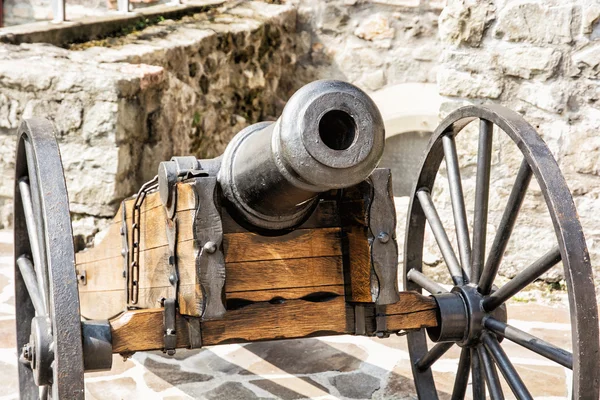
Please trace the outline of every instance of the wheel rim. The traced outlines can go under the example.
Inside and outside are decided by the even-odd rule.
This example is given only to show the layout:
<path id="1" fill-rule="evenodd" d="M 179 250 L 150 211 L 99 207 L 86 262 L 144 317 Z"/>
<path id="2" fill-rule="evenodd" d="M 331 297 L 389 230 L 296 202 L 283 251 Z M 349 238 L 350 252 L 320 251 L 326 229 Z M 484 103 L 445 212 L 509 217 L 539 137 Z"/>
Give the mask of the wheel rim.
<path id="1" fill-rule="evenodd" d="M 450 307 L 448 301 L 459 298 L 462 302 L 487 306 L 476 330 L 468 326 L 461 340 L 453 339 L 450 331 L 445 332 L 450 342 L 439 343 L 429 350 L 424 330 L 409 333 L 408 338 L 410 355 L 415 383 L 419 398 L 436 400 L 438 396 L 429 362 L 434 362 L 459 341 L 462 348 L 452 398 L 464 398 L 470 373 L 473 377 L 473 398 L 485 398 L 486 386 L 492 398 L 503 398 L 498 378 L 504 376 L 516 398 L 531 398 L 496 338 L 504 336 L 522 346 L 532 337 L 506 325 L 501 316 L 489 316 L 488 309 L 496 309 L 559 261 L 563 261 L 565 280 L 567 284 L 572 333 L 573 398 L 597 399 L 599 395 L 599 368 L 597 356 L 599 350 L 597 306 L 589 256 L 573 199 L 557 164 L 549 149 L 533 128 L 518 114 L 500 106 L 468 106 L 451 113 L 433 134 L 415 186 L 409 208 L 405 245 L 404 274 L 404 289 L 420 291 L 424 288 L 433 294 L 445 290 L 422 274 L 425 223 L 429 222 L 454 282 L 454 295 L 437 295 L 438 304 Z M 501 288 L 490 292 L 531 177 L 537 179 L 552 221 L 558 244 Z M 485 250 L 485 228 L 487 223 L 492 133 L 493 124 L 501 129 L 516 144 L 523 156 L 523 160 L 501 221 L 487 257 Z M 469 123 L 476 119 L 480 120 L 476 181 L 474 226 L 472 233 L 468 230 L 454 137 Z M 442 226 L 430 196 L 439 167 L 445 158 L 459 253 L 455 255 Z M 569 365 L 568 353 L 548 346 L 545 342 L 537 342 L 533 349 L 539 354 L 563 365 Z M 455 311 L 454 315 L 441 313 L 439 317 L 443 329 L 452 327 L 444 316 L 456 317 L 461 312 Z M 476 286 L 475 299 L 462 292 Z M 465 274 L 473 283 L 465 284 L 461 280 Z M 465 312 L 465 318 L 476 320 L 477 315 L 473 318 Z"/>
<path id="2" fill-rule="evenodd" d="M 77 281 L 75 270 L 72 231 L 66 187 L 59 150 L 54 136 L 52 123 L 43 119 L 31 119 L 23 122 L 19 128 L 16 161 L 14 206 L 15 302 L 16 306 L 17 348 L 21 355 L 18 367 L 20 398 L 46 397 L 75 399 L 84 397 L 82 344 Z"/>

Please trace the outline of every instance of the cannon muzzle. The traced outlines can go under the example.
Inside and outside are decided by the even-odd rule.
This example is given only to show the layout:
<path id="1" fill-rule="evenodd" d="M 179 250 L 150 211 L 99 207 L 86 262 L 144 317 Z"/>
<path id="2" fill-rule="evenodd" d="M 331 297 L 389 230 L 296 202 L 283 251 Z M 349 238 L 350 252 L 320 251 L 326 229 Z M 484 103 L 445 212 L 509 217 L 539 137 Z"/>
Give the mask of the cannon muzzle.
<path id="1" fill-rule="evenodd" d="M 296 92 L 286 105 L 280 118 L 275 122 L 265 122 L 252 125 L 239 132 L 225 150 L 218 177 L 224 195 L 234 207 L 237 214 L 256 227 L 271 230 L 289 229 L 299 224 L 312 210 L 321 192 L 352 186 L 366 179 L 376 167 L 383 153 L 385 136 L 382 118 L 373 101 L 363 91 L 348 83 L 330 80 L 322 80 L 308 84 Z"/>

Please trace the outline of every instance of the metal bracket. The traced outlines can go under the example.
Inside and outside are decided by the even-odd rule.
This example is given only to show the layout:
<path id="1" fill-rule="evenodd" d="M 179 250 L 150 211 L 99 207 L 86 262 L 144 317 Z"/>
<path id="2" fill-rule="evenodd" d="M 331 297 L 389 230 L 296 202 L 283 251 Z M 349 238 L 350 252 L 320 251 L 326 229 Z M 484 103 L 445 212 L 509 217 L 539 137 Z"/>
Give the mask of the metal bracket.
<path id="1" fill-rule="evenodd" d="M 164 342 L 164 347 L 163 352 L 164 352 L 171 356 L 175 354 L 176 348 L 176 302 L 174 298 L 169 299 L 162 299 L 163 311 Z"/>
<path id="2" fill-rule="evenodd" d="M 222 317 L 226 311 L 224 296 L 225 277 L 226 275 L 224 258 L 222 250 L 223 229 L 221 219 L 219 198 L 216 194 L 217 178 L 213 176 L 196 178 L 194 186 L 196 197 L 196 212 L 194 220 L 193 231 L 198 253 L 196 259 L 196 267 L 203 296 L 200 313 L 202 320 L 217 319 Z"/>
<path id="3" fill-rule="evenodd" d="M 177 250 L 176 252 L 178 229 L 178 220 L 176 216 L 172 219 L 166 218 L 166 234 L 168 243 L 169 251 L 169 262 L 170 270 L 168 279 L 171 284 L 174 288 L 174 297 L 176 300 L 178 295 L 179 281 L 179 275 L 177 261 Z"/>
<path id="4" fill-rule="evenodd" d="M 122 221 L 121 224 L 120 233 L 122 240 L 122 245 L 121 254 L 123 257 L 123 270 L 122 275 L 125 280 L 125 290 L 127 298 L 127 303 L 129 303 L 129 299 L 130 295 L 128 288 L 129 255 L 128 230 L 126 216 L 126 205 L 124 200 L 121 204 L 122 213 L 121 214 Z"/>
<path id="5" fill-rule="evenodd" d="M 199 165 L 198 160 L 193 156 L 186 156 L 184 157 L 172 157 L 170 161 L 160 162 L 158 170 L 158 175 L 159 191 L 161 200 L 166 209 L 168 218 L 173 218 L 176 211 L 177 195 L 176 184 L 179 178 L 184 176 L 190 171 L 197 170 Z"/>
<path id="6" fill-rule="evenodd" d="M 178 231 L 177 208 L 177 182 L 192 171 L 196 171 L 199 165 L 197 158 L 190 155 L 190 157 L 174 157 L 169 161 L 161 162 L 158 168 L 158 189 L 166 214 L 165 226 L 167 231 L 167 240 L 169 244 L 169 281 L 174 289 L 174 294 L 172 299 L 162 299 L 162 303 L 164 308 L 164 352 L 170 355 L 175 354 L 175 348 L 177 341 L 175 326 L 175 320 L 177 312 L 177 302 L 179 294 L 179 270 L 177 266 L 177 235 Z M 200 329 L 200 323 L 196 326 L 188 323 L 188 327 Z M 200 337 L 200 347 L 202 344 L 201 334 L 194 333 L 196 337 Z"/>
<path id="7" fill-rule="evenodd" d="M 79 284 L 84 286 L 87 285 L 87 275 L 85 270 L 81 270 L 81 272 L 78 271 L 80 270 L 76 270 L 76 272 L 78 283 Z"/>
<path id="8" fill-rule="evenodd" d="M 398 250 L 395 231 L 396 227 L 396 212 L 393 199 L 391 170 L 385 168 L 376 168 L 369 179 L 373 189 L 373 195 L 369 211 L 369 238 L 372 264 L 373 268 L 378 284 L 375 301 L 377 305 L 395 304 L 399 299 L 397 278 Z"/>
<path id="9" fill-rule="evenodd" d="M 202 348 L 202 338 L 201 323 L 199 318 L 190 317 L 186 317 L 185 319 L 187 327 L 188 332 L 189 344 L 189 349 Z"/>

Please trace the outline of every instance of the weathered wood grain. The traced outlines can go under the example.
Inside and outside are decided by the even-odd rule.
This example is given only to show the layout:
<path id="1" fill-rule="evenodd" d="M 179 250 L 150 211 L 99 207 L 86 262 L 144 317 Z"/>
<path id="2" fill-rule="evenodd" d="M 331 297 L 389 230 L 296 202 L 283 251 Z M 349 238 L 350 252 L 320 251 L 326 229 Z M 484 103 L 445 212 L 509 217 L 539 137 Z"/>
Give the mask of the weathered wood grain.
<path id="1" fill-rule="evenodd" d="M 228 311 L 223 319 L 207 321 L 201 323 L 203 345 L 212 345 L 267 340 L 298 338 L 319 335 L 328 335 L 353 333 L 354 324 L 352 307 L 346 303 L 342 297 L 336 297 L 326 302 L 313 302 L 301 300 L 294 300 L 273 304 L 266 302 L 253 304 L 238 310 Z M 154 350 L 163 348 L 163 324 L 162 309 L 150 309 L 146 310 L 129 311 L 111 321 L 114 353 Z M 177 347 L 187 347 L 189 343 L 184 317 L 180 316 L 177 319 Z"/>
<path id="2" fill-rule="evenodd" d="M 281 236 L 272 237 L 251 233 L 236 233 L 226 234 L 224 238 L 224 250 L 226 263 L 237 262 L 319 257 L 338 256 L 342 254 L 341 249 L 340 228 L 324 228 L 322 229 L 299 229 Z"/>
<path id="3" fill-rule="evenodd" d="M 432 297 L 424 296 L 415 292 L 399 292 L 400 300 L 394 304 L 383 306 L 378 306 L 377 318 L 385 317 L 384 323 L 387 331 L 395 331 L 413 329 L 417 329 L 437 326 L 437 303 Z"/>
<path id="4" fill-rule="evenodd" d="M 342 260 L 340 256 L 326 257 L 287 259 L 247 262 L 232 262 L 227 264 L 226 292 L 230 293 L 246 291 L 291 288 L 313 287 L 339 285 L 344 285 Z"/>
<path id="5" fill-rule="evenodd" d="M 248 305 L 237 310 L 228 310 L 223 319 L 201 322 L 203 346 L 266 340 L 300 338 L 304 337 L 343 334 L 354 334 L 354 312 L 353 305 L 345 301 L 343 296 L 338 296 L 322 302 L 314 302 L 303 300 L 291 300 L 278 303 L 262 302 Z M 163 319 L 162 309 L 150 309 L 144 310 L 128 311 L 110 321 L 112 329 L 114 353 L 123 353 L 161 349 L 163 345 Z M 385 310 L 389 331 L 396 331 L 437 326 L 435 300 L 412 292 L 400 292 L 400 299 L 398 303 L 380 308 Z M 184 348 L 190 345 L 184 316 L 178 315 L 177 320 L 177 346 Z"/>

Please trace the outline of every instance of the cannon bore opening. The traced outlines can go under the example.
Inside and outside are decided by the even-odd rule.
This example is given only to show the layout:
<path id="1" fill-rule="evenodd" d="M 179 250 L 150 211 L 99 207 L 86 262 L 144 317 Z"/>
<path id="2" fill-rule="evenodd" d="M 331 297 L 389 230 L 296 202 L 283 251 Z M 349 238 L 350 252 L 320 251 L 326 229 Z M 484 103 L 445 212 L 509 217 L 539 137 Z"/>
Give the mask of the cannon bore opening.
<path id="1" fill-rule="evenodd" d="M 338 110 L 332 110 L 325 113 L 322 117 L 319 123 L 319 134 L 321 139 L 326 146 L 334 150 L 345 150 L 351 146 L 354 141 L 356 133 L 356 124 L 351 115 L 344 111 Z"/>

